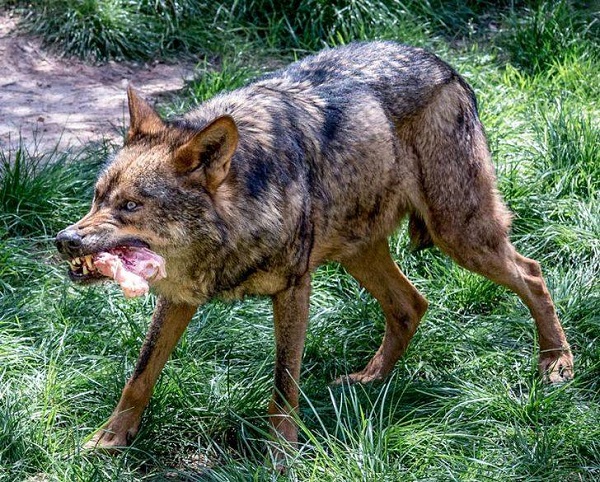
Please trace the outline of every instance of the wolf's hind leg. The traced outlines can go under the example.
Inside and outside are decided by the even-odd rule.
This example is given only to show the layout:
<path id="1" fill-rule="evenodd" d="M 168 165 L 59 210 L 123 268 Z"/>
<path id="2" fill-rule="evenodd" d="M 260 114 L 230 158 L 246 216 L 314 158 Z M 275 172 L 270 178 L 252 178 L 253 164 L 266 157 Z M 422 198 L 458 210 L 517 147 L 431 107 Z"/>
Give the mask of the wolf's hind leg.
<path id="1" fill-rule="evenodd" d="M 415 204 L 435 244 L 455 259 L 462 266 L 514 291 L 528 307 L 535 321 L 539 335 L 540 353 L 540 371 L 551 383 L 571 379 L 573 361 L 571 352 L 537 262 L 521 256 L 509 241 L 510 215 L 497 191 L 494 170 L 482 126 L 478 118 L 474 98 L 468 87 L 462 82 L 448 83 L 411 123 L 400 132 L 412 145 L 419 161 L 421 190 L 420 197 L 415 198 Z"/>
<path id="2" fill-rule="evenodd" d="M 512 290 L 519 296 L 528 308 L 535 321 L 539 337 L 540 356 L 539 363 L 540 372 L 545 380 L 554 383 L 570 380 L 573 376 L 573 359 L 570 348 L 556 313 L 554 306 L 542 275 L 539 263 L 518 253 L 505 234 L 495 239 L 490 239 L 488 234 L 494 230 L 487 230 L 487 236 L 483 239 L 478 240 L 473 237 L 473 233 L 486 231 L 484 226 L 491 221 L 482 219 L 480 229 L 475 226 L 463 229 L 456 229 L 451 236 L 447 234 L 441 239 L 433 232 L 434 242 L 464 267 Z M 462 234 L 467 232 L 471 235 Z"/>
<path id="3" fill-rule="evenodd" d="M 335 381 L 339 383 L 343 381 L 365 383 L 385 378 L 393 368 L 396 362 L 405 351 L 428 305 L 427 301 L 402 273 L 391 257 L 386 239 L 382 239 L 362 251 L 359 255 L 343 260 L 342 264 L 351 275 L 377 299 L 381 306 L 386 319 L 385 332 L 381 346 L 363 370 L 341 378 Z"/>

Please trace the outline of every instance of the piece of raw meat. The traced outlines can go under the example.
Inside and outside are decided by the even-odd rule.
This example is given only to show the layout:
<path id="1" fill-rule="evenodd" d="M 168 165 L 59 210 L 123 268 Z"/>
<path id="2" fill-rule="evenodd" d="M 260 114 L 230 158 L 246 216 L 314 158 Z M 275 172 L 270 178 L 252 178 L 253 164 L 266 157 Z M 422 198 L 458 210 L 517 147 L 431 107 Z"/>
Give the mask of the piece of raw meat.
<path id="1" fill-rule="evenodd" d="M 120 285 L 125 296 L 129 298 L 144 295 L 149 291 L 149 281 L 156 281 L 166 277 L 165 262 L 162 257 L 148 249 L 137 247 L 119 247 L 106 252 L 101 252 L 94 255 L 93 260 L 95 268 L 103 275 L 113 279 Z"/>

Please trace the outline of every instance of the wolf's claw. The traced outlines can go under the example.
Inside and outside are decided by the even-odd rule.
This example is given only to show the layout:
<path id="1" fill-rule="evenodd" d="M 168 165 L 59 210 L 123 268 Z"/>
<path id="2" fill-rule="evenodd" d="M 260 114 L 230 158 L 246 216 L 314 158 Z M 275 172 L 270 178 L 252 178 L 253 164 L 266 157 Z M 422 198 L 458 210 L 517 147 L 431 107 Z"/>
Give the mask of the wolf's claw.
<path id="1" fill-rule="evenodd" d="M 572 380 L 574 376 L 573 363 L 573 357 L 571 353 L 564 353 L 558 358 L 544 358 L 540 360 L 539 369 L 544 381 L 548 383 L 555 384 L 563 383 Z"/>

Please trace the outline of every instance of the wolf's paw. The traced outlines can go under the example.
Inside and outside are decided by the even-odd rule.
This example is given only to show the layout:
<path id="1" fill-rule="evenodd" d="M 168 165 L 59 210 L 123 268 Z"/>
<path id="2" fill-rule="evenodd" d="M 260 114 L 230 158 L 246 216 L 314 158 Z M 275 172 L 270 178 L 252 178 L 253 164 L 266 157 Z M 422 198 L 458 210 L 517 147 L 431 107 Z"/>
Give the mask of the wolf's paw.
<path id="1" fill-rule="evenodd" d="M 111 453 L 117 452 L 118 449 L 127 447 L 131 442 L 135 436 L 138 430 L 137 424 L 131 425 L 122 420 L 117 419 L 108 422 L 104 427 L 100 429 L 93 435 L 92 439 L 85 444 L 83 449 L 98 450 L 102 450 Z"/>
<path id="2" fill-rule="evenodd" d="M 548 383 L 557 384 L 566 382 L 572 380 L 574 375 L 573 364 L 573 357 L 570 351 L 566 352 L 563 352 L 558 358 L 550 356 L 541 358 L 539 364 L 539 369 L 544 381 Z"/>
<path id="3" fill-rule="evenodd" d="M 359 383 L 364 384 L 381 381 L 385 379 L 387 375 L 377 371 L 376 372 L 364 370 L 363 371 L 341 376 L 335 379 L 332 383 L 332 385 L 353 384 Z"/>

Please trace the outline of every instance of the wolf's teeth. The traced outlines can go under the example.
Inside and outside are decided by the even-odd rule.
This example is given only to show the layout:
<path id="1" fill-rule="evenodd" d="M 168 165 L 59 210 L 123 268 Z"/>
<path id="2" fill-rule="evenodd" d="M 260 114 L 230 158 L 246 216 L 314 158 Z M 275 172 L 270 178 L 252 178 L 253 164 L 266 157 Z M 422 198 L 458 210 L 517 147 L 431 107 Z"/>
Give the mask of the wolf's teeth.
<path id="1" fill-rule="evenodd" d="M 85 259 L 85 264 L 90 271 L 94 271 L 94 267 L 92 257 L 91 255 L 86 255 L 84 259 Z"/>
<path id="2" fill-rule="evenodd" d="M 89 271 L 85 265 L 84 265 L 82 269 L 84 275 L 90 274 L 89 273 Z"/>
<path id="3" fill-rule="evenodd" d="M 73 259 L 73 264 L 75 264 L 77 266 L 82 264 L 81 260 L 80 258 L 77 258 Z"/>

